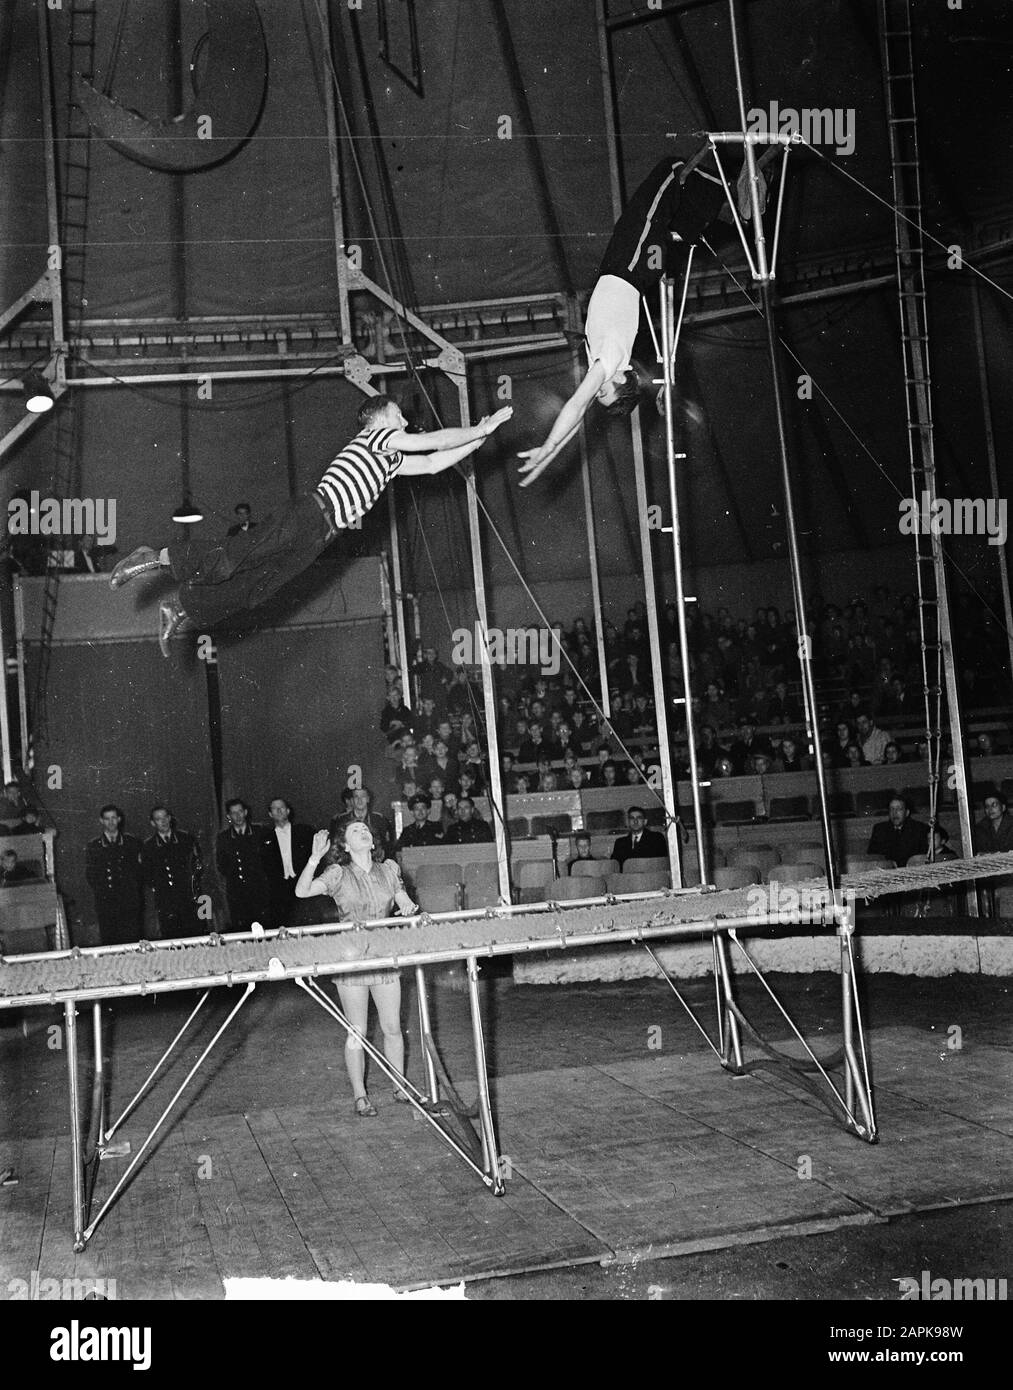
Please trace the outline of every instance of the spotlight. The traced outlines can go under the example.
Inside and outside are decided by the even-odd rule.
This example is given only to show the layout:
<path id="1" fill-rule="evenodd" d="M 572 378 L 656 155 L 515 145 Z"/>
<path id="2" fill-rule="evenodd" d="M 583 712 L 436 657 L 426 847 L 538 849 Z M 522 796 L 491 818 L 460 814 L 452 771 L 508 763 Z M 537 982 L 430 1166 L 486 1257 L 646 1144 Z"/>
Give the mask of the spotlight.
<path id="1" fill-rule="evenodd" d="M 24 392 L 27 411 L 34 414 L 44 414 L 53 408 L 54 400 L 49 382 L 41 372 L 31 371 L 24 374 L 22 380 L 22 387 Z"/>
<path id="2" fill-rule="evenodd" d="M 172 515 L 173 522 L 181 524 L 195 524 L 203 521 L 204 515 L 200 508 L 194 504 L 189 496 L 185 495 L 182 502 L 174 511 Z"/>

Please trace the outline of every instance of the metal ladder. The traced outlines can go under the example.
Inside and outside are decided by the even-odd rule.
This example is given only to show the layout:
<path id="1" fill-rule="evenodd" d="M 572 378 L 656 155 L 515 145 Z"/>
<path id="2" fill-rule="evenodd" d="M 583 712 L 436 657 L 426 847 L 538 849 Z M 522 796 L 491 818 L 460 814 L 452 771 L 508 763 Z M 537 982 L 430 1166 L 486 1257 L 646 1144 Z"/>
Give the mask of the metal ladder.
<path id="1" fill-rule="evenodd" d="M 67 95 L 67 128 L 59 174 L 60 231 L 67 335 L 80 328 L 84 312 L 83 301 L 91 169 L 91 132 L 87 119 L 74 97 L 75 74 L 93 80 L 96 39 L 97 4 L 92 0 L 74 4 L 69 14 L 68 61 L 65 88 Z M 59 598 L 61 573 L 58 566 L 49 565 L 45 572 L 39 652 L 33 692 L 31 733 L 32 757 L 37 746 L 49 739 L 47 696 L 53 637 Z M 51 470 L 48 495 L 61 500 L 72 495 L 79 473 L 80 431 L 73 392 L 57 404 Z"/>
<path id="2" fill-rule="evenodd" d="M 911 491 L 920 518 L 924 501 L 927 516 L 937 495 L 922 212 L 922 191 L 916 98 L 911 0 L 878 0 L 879 31 L 895 212 L 895 250 L 904 370 Z M 941 776 L 943 690 L 945 682 L 954 760 L 954 772 L 964 852 L 971 852 L 972 828 L 968 806 L 968 784 L 961 729 L 959 692 L 954 661 L 944 552 L 940 534 L 923 534 L 920 522 L 915 529 L 917 592 L 926 725 L 930 826 L 936 823 Z"/>

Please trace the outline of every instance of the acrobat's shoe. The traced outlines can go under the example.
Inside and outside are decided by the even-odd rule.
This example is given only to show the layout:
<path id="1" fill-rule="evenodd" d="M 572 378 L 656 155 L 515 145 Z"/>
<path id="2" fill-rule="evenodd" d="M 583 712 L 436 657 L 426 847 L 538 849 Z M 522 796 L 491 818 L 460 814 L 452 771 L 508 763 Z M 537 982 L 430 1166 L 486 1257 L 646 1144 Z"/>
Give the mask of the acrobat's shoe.
<path id="1" fill-rule="evenodd" d="M 161 653 L 165 659 L 170 656 L 169 643 L 174 636 L 181 632 L 192 629 L 193 625 L 180 604 L 178 594 L 174 593 L 166 598 L 159 606 L 159 629 L 158 640 Z"/>
<path id="2" fill-rule="evenodd" d="M 158 553 L 151 548 L 142 545 L 118 563 L 110 573 L 110 587 L 115 591 L 140 574 L 162 568 Z"/>

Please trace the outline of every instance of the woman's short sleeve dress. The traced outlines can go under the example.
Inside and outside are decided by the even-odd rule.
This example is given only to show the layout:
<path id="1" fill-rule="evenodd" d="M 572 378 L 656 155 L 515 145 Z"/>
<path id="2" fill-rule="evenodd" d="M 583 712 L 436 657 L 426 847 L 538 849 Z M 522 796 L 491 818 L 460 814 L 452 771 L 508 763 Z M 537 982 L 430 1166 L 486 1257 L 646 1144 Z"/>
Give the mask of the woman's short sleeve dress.
<path id="1" fill-rule="evenodd" d="M 385 918 L 393 915 L 396 893 L 405 891 L 400 871 L 393 861 L 373 863 L 368 873 L 353 863 L 345 865 L 331 865 L 319 878 L 336 904 L 341 922 L 364 921 Z M 339 977 L 337 982 L 362 986 L 393 983 L 399 978 L 398 970 L 383 970 Z"/>

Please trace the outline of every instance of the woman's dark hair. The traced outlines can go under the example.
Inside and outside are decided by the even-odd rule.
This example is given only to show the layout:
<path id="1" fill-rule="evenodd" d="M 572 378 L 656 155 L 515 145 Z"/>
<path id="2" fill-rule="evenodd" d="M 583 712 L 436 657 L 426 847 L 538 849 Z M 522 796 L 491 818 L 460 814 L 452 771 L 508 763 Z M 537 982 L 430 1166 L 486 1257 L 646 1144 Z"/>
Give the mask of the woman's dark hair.
<path id="1" fill-rule="evenodd" d="M 627 418 L 638 405 L 640 396 L 639 379 L 635 370 L 631 367 L 627 369 L 622 380 L 615 388 L 615 397 L 607 406 L 598 401 L 604 411 L 610 418 Z"/>
<path id="2" fill-rule="evenodd" d="M 367 824 L 364 822 L 348 821 L 342 831 L 340 844 L 333 841 L 324 861 L 325 866 L 337 864 L 345 868 L 351 861 L 351 856 L 344 843 L 344 839 L 349 827 L 354 824 Z M 375 837 L 371 852 L 374 862 L 379 863 L 384 861 L 386 856 L 382 847 Z"/>

